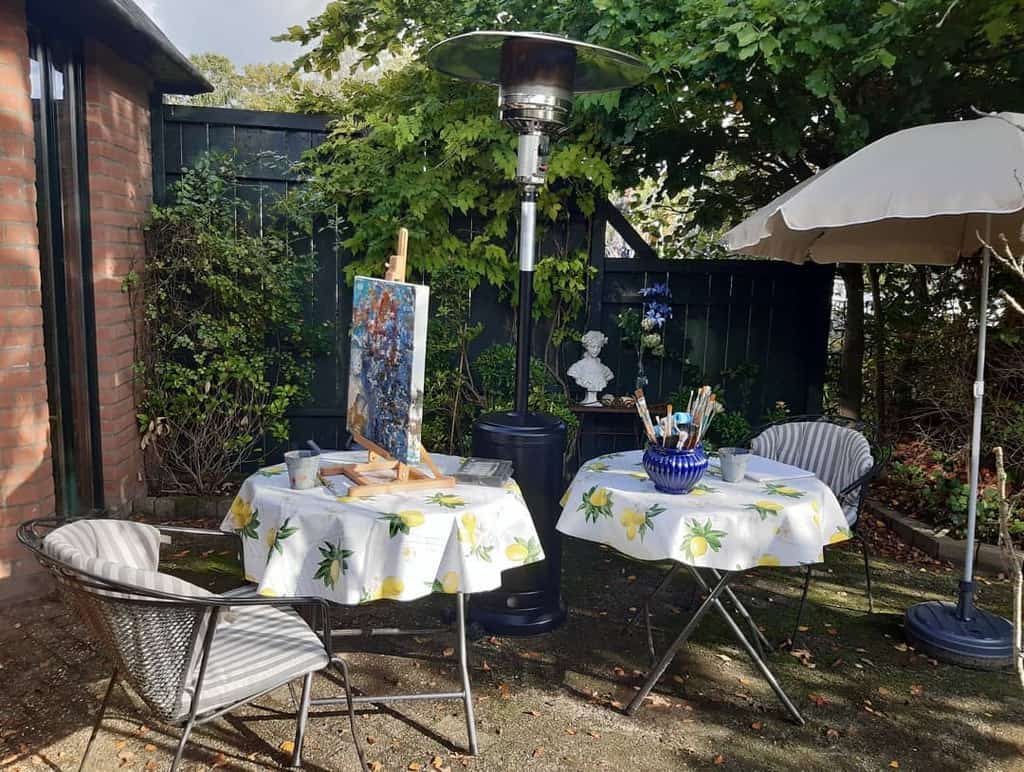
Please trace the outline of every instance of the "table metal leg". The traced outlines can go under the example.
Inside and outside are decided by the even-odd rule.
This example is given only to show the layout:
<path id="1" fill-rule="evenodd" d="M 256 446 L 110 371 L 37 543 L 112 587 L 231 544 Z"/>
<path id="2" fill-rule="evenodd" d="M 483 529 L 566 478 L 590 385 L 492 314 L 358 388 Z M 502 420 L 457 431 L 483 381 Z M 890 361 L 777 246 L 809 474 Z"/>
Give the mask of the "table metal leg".
<path id="1" fill-rule="evenodd" d="M 799 711 L 788 697 L 770 669 L 755 648 L 745 636 L 733 617 L 714 593 L 720 589 L 724 581 L 735 574 L 725 573 L 711 592 L 708 598 L 713 598 L 714 605 L 733 633 L 734 637 L 739 641 L 762 674 L 786 709 L 797 724 L 802 726 L 805 722 Z M 698 582 L 707 590 L 708 584 L 695 567 L 688 567 Z M 715 577 L 719 576 L 717 571 L 711 570 Z"/>
<path id="2" fill-rule="evenodd" d="M 758 627 L 751 615 L 733 591 L 731 587 L 726 589 L 726 594 L 740 615 L 746 620 L 763 656 L 769 651 L 771 651 L 773 647 Z M 718 580 L 721 578 L 720 573 L 714 569 L 710 569 L 711 574 Z"/>
<path id="3" fill-rule="evenodd" d="M 468 666 L 468 657 L 465 624 L 465 600 L 463 592 L 456 595 L 456 616 L 458 632 L 458 645 L 459 663 L 463 689 L 463 697 L 469 742 L 470 754 L 475 756 L 478 752 L 478 748 L 475 724 L 474 712 Z"/>
<path id="4" fill-rule="evenodd" d="M 468 647 L 465 620 L 465 597 L 463 593 L 456 593 L 456 627 L 461 685 L 461 691 L 376 695 L 364 695 L 310 699 L 309 704 L 315 706 L 337 705 L 344 702 L 348 704 L 350 712 L 356 704 L 385 704 L 390 702 L 428 700 L 460 700 L 464 703 L 468 734 L 470 755 L 478 754 L 478 746 L 468 666 Z M 438 632 L 449 632 L 451 628 L 428 629 L 379 628 L 370 629 L 336 629 L 331 631 L 333 636 L 369 636 L 423 634 Z"/>
<path id="5" fill-rule="evenodd" d="M 727 572 L 687 622 L 683 629 L 666 651 L 656 666 L 652 669 L 645 682 L 625 710 L 627 714 L 634 715 L 670 664 L 678 651 L 685 643 L 707 613 L 726 589 L 734 575 Z"/>

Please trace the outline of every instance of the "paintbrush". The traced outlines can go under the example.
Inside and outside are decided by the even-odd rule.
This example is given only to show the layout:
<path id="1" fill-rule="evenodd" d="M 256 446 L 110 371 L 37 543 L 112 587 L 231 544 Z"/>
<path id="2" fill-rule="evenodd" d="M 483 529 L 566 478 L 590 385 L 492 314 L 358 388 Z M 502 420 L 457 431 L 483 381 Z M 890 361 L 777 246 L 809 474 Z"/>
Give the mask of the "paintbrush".
<path id="1" fill-rule="evenodd" d="M 646 433 L 650 441 L 656 445 L 657 439 L 655 435 L 653 421 L 648 409 L 644 393 L 642 389 L 637 389 L 634 394 L 636 400 L 635 406 L 642 422 Z"/>

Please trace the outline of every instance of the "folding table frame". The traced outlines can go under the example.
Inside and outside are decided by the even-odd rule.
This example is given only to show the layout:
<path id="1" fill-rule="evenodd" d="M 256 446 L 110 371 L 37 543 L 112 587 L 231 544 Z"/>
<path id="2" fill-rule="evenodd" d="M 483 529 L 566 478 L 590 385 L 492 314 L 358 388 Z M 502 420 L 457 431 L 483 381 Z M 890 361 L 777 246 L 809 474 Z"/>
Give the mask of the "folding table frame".
<path id="1" fill-rule="evenodd" d="M 455 626 L 458 640 L 457 647 L 462 689 L 458 691 L 449 692 L 396 694 L 388 695 L 352 695 L 351 704 L 384 704 L 392 702 L 424 700 L 461 700 L 464 706 L 469 744 L 469 753 L 476 756 L 478 747 L 468 665 L 465 614 L 465 597 L 463 593 L 456 593 Z M 330 630 L 332 637 L 363 637 L 440 634 L 450 632 L 450 627 L 415 629 L 393 628 L 338 628 Z M 348 700 L 345 696 L 337 697 L 313 698 L 305 687 L 296 702 L 302 707 L 348 704 Z M 304 725 L 299 728 L 300 736 L 304 729 Z"/>
<path id="2" fill-rule="evenodd" d="M 765 661 L 766 653 L 771 648 L 749 613 L 729 585 L 746 571 L 720 571 L 710 568 L 700 569 L 690 565 L 685 566 L 707 595 L 691 616 L 680 633 L 656 663 L 650 620 L 650 602 L 665 587 L 684 564 L 675 564 L 657 587 L 645 601 L 643 611 L 645 622 L 648 650 L 651 655 L 653 667 L 643 685 L 626 708 L 626 714 L 635 715 L 653 688 L 663 675 L 678 652 L 691 636 L 707 613 L 714 607 L 724 620 L 735 638 L 743 647 L 797 725 L 805 724 L 803 717 L 784 691 Z M 720 600 L 723 595 L 727 597 L 741 617 L 747 622 L 754 639 L 754 644 L 745 636 L 740 626 Z M 701 574 L 702 569 L 714 579 L 714 586 Z"/>

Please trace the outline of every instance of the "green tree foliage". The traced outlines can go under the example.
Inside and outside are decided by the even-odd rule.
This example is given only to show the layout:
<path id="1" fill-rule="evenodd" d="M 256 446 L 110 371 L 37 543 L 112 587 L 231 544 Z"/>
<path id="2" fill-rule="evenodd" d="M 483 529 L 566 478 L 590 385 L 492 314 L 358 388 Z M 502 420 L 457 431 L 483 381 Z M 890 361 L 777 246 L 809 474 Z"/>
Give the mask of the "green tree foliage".
<path id="1" fill-rule="evenodd" d="M 333 203 L 344 208 L 341 230 L 345 246 L 359 258 L 347 267 L 349 274 L 381 270 L 391 252 L 396 229 L 403 225 L 410 230 L 410 267 L 429 272 L 452 266 L 465 272 L 473 287 L 482 280 L 504 287 L 517 273 L 515 258 L 509 253 L 512 219 L 518 210 L 515 176 L 516 138 L 494 118 L 494 89 L 468 86 L 436 74 L 417 63 L 384 75 L 378 82 L 345 81 L 332 111 L 340 116 L 330 137 L 314 151 L 305 169 L 311 180 L 308 190 L 318 204 Z M 584 131 L 557 146 L 550 160 L 548 183 L 538 202 L 538 222 L 542 229 L 567 220 L 570 206 L 591 214 L 596 195 L 607 195 L 613 180 L 605 156 L 610 150 L 600 143 L 594 131 Z M 453 231 L 453 220 L 461 227 Z"/>
<path id="2" fill-rule="evenodd" d="M 316 265 L 311 254 L 292 251 L 287 231 L 267 225 L 251 233 L 251 213 L 240 192 L 232 161 L 226 157 L 205 156 L 186 172 L 172 190 L 172 203 L 153 207 L 146 231 L 147 256 L 141 278 L 134 274 L 124 288 L 141 307 L 143 323 L 137 367 L 142 389 L 139 418 L 152 491 L 214 494 L 241 465 L 259 456 L 265 434 L 277 439 L 287 439 L 286 409 L 305 397 L 319 336 L 303 323 L 303 299 Z"/>
<path id="3" fill-rule="evenodd" d="M 411 49 L 418 53 L 447 36 L 475 29 L 537 29 L 559 33 L 639 54 L 651 64 L 654 74 L 645 86 L 622 95 L 588 97 L 578 100 L 576 121 L 600 124 L 598 137 L 611 144 L 627 141 L 633 149 L 614 165 L 621 188 L 664 173 L 669 196 L 690 188 L 698 191 L 692 208 L 702 223 L 716 225 L 758 205 L 877 137 L 915 124 L 961 117 L 974 105 L 983 109 L 1024 109 L 1024 6 L 1015 0 L 665 0 L 552 0 L 543 4 L 525 0 L 465 0 L 394 3 L 335 0 L 305 27 L 292 27 L 284 37 L 313 47 L 296 62 L 308 71 L 338 72 L 340 52 L 355 49 L 370 65 L 385 53 Z"/>
<path id="4" fill-rule="evenodd" d="M 192 62 L 215 88 L 212 92 L 184 97 L 172 97 L 172 102 L 194 106 L 238 108 L 243 109 L 290 112 L 294 110 L 297 103 L 311 88 L 287 63 L 263 63 L 247 64 L 239 72 L 229 58 L 218 53 L 206 52 L 189 56 Z"/>

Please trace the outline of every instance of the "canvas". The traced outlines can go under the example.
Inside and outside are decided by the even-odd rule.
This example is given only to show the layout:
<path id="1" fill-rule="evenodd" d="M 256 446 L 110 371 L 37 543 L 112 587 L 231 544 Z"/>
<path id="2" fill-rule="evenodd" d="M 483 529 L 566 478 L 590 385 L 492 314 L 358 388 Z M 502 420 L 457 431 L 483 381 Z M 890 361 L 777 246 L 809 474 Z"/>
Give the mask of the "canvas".
<path id="1" fill-rule="evenodd" d="M 427 286 L 356 276 L 353 292 L 347 419 L 348 431 L 359 434 L 382 447 L 404 464 L 412 464 L 420 462 L 420 452 L 429 290 Z"/>

